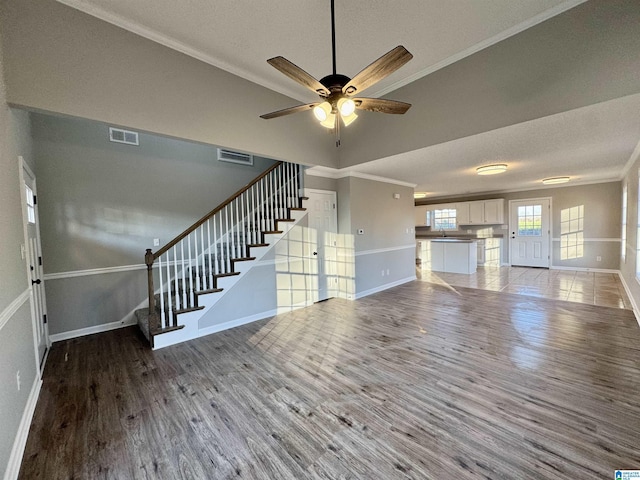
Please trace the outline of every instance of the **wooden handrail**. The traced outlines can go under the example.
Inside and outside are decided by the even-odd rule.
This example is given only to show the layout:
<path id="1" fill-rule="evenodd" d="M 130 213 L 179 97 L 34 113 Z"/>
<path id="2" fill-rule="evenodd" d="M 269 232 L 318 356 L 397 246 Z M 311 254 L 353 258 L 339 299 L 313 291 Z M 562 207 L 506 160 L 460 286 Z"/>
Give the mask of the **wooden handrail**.
<path id="1" fill-rule="evenodd" d="M 227 199 L 218 206 L 198 220 L 167 244 L 154 253 L 153 254 L 153 259 L 154 261 L 186 237 L 193 231 L 233 201 L 283 163 L 282 161 L 279 161 L 272 166 Z"/>

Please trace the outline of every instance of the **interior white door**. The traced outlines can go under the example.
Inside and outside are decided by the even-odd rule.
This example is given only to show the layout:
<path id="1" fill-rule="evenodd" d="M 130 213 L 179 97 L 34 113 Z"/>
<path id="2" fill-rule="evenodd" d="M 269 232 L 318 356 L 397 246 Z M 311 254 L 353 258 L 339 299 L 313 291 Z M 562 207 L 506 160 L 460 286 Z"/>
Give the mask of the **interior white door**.
<path id="1" fill-rule="evenodd" d="M 315 241 L 309 245 L 309 258 L 314 265 L 312 269 L 316 274 L 317 282 L 317 297 L 313 300 L 318 301 L 325 300 L 335 295 L 334 291 L 335 287 L 334 283 L 337 279 L 336 272 L 337 210 L 337 197 L 336 192 L 310 189 L 305 189 L 305 196 L 309 199 L 307 203 L 308 217 L 308 227 L 315 235 Z"/>
<path id="2" fill-rule="evenodd" d="M 33 315 L 34 331 L 34 341 L 40 368 L 43 367 L 45 358 L 49 344 L 46 311 L 46 303 L 43 279 L 43 271 L 38 212 L 36 185 L 35 176 L 23 162 L 22 173 L 22 200 L 24 216 L 26 244 L 25 249 L 25 254 L 30 276 L 29 280 L 31 285 L 31 303 Z"/>
<path id="3" fill-rule="evenodd" d="M 546 198 L 510 201 L 510 251 L 511 265 L 516 266 L 543 267 L 549 268 L 550 264 L 550 200 Z"/>

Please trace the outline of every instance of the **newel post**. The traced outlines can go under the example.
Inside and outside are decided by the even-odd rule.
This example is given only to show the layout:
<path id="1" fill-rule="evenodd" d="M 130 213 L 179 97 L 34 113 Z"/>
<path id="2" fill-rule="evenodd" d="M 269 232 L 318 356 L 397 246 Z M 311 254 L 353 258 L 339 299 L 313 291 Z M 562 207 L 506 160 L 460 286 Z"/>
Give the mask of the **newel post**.
<path id="1" fill-rule="evenodd" d="M 154 261 L 154 256 L 151 249 L 146 249 L 145 258 L 145 262 L 147 266 L 148 280 L 149 311 L 149 317 L 155 313 L 155 300 L 154 291 L 153 276 L 152 269 Z"/>

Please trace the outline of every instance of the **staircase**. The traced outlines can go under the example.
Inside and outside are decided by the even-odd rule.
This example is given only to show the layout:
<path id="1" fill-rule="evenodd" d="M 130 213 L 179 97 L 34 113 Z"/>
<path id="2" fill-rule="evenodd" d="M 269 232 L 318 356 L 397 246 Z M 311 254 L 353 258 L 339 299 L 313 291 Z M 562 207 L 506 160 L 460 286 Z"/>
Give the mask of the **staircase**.
<path id="1" fill-rule="evenodd" d="M 139 327 L 154 349 L 198 337 L 198 321 L 251 267 L 255 262 L 259 261 L 276 242 L 306 214 L 302 204 L 304 197 L 299 197 L 301 169 L 298 165 L 284 162 L 278 162 L 156 252 L 148 248 L 145 255 L 148 277 L 149 307 L 135 312 Z"/>

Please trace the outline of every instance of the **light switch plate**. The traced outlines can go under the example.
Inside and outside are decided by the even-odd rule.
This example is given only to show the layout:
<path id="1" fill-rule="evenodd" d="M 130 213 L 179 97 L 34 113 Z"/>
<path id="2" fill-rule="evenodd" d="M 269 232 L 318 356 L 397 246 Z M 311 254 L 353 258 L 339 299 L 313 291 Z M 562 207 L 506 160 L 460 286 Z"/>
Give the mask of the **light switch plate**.
<path id="1" fill-rule="evenodd" d="M 153 241 L 153 246 L 158 246 L 160 245 L 160 241 L 159 238 L 154 238 Z"/>

